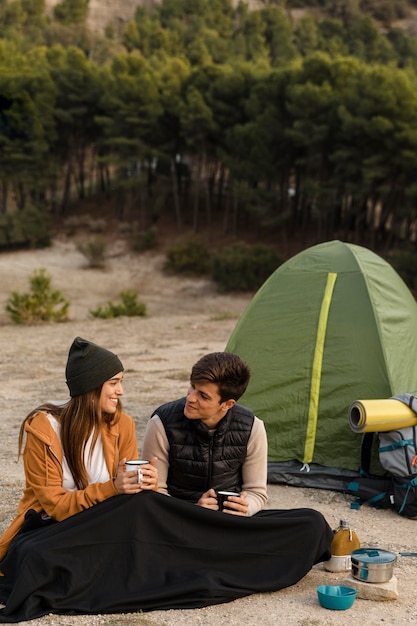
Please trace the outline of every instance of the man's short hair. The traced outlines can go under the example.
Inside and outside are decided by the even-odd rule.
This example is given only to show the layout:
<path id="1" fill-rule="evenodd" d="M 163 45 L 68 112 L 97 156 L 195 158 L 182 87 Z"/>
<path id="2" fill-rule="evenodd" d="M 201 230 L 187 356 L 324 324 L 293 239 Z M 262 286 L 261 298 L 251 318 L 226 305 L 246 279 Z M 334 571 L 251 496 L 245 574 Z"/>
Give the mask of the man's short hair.
<path id="1" fill-rule="evenodd" d="M 245 391 L 248 385 L 251 374 L 249 366 L 237 355 L 229 352 L 214 352 L 204 356 L 192 367 L 190 379 L 191 383 L 205 382 L 209 382 L 217 384 L 221 402 L 231 399 L 238 400 Z"/>

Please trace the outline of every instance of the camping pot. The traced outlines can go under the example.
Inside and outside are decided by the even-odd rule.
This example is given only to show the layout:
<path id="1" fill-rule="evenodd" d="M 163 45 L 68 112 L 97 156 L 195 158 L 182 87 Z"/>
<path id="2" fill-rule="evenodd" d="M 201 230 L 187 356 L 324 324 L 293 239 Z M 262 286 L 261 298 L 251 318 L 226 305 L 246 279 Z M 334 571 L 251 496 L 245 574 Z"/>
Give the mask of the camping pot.
<path id="1" fill-rule="evenodd" d="M 364 582 L 375 583 L 382 583 L 387 582 L 393 577 L 394 565 L 397 559 L 396 554 L 385 550 L 381 550 L 377 548 L 361 548 L 351 552 L 352 573 L 353 577 Z"/>

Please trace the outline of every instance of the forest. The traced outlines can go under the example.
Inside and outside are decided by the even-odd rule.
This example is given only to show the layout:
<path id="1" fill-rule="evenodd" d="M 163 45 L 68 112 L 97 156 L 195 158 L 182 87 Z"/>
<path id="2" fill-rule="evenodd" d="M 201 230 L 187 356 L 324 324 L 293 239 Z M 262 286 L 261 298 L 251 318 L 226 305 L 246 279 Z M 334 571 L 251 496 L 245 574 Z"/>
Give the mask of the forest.
<path id="1" fill-rule="evenodd" d="M 34 229 L 69 218 L 84 201 L 110 207 L 114 217 L 145 233 L 168 215 L 178 235 L 186 229 L 209 235 L 214 224 L 231 238 L 238 238 L 241 230 L 250 231 L 258 241 L 274 242 L 278 249 L 294 237 L 304 245 L 334 239 L 354 242 L 385 254 L 401 251 L 413 259 L 417 224 L 417 37 L 396 24 L 414 13 L 417 2 L 354 0 L 296 2 L 264 1 L 260 9 L 250 10 L 247 3 L 227 0 L 163 0 L 151 10 L 139 6 L 134 17 L 121 31 L 111 22 L 102 35 L 86 29 L 87 0 L 62 0 L 48 16 L 43 0 L 0 0 L 0 249 L 14 247 L 24 240 L 22 233 L 30 222 Z M 292 9 L 303 9 L 294 20 Z M 30 237 L 32 246 L 43 239 Z"/>

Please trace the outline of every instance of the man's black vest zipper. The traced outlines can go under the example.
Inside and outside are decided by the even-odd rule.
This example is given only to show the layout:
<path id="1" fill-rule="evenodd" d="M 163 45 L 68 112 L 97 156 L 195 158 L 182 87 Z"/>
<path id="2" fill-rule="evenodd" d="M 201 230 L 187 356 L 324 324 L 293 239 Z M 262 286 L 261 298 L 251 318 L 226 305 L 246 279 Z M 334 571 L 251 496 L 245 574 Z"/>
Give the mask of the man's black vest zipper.
<path id="1" fill-rule="evenodd" d="M 214 434 L 210 434 L 209 445 L 209 454 L 208 465 L 207 486 L 207 491 L 211 486 L 212 480 L 213 462 L 213 458 L 214 438 Z"/>

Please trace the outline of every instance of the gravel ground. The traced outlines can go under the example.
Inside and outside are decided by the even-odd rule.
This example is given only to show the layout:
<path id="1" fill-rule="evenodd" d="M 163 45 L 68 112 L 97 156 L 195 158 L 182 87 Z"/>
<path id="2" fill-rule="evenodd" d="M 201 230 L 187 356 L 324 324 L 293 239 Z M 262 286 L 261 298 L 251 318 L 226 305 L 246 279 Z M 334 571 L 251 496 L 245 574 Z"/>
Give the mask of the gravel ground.
<path id="1" fill-rule="evenodd" d="M 163 259 L 159 253 L 133 256 L 123 252 L 123 245 L 117 245 L 105 271 L 84 269 L 84 260 L 71 242 L 63 241 L 44 251 L 6 253 L 0 256 L 0 273 L 2 277 L 0 292 L 0 370 L 2 383 L 0 390 L 1 424 L 0 469 L 1 475 L 0 533 L 5 529 L 15 513 L 23 486 L 23 467 L 16 457 L 18 429 L 23 418 L 34 406 L 46 400 L 67 399 L 64 370 L 68 349 L 75 335 L 81 335 L 118 353 L 125 366 L 125 408 L 135 419 L 140 443 L 146 422 L 153 408 L 162 402 L 185 394 L 191 365 L 206 352 L 223 350 L 240 314 L 250 300 L 250 295 L 219 296 L 208 280 L 167 277 L 161 271 Z M 398 626 L 417 622 L 415 582 L 417 570 L 417 558 L 399 556 L 395 568 L 399 599 L 382 602 L 357 598 L 352 608 L 347 611 L 329 611 L 319 606 L 316 591 L 317 585 L 341 583 L 346 575 L 326 572 L 320 564 L 295 586 L 275 593 L 253 595 L 230 603 L 201 609 L 157 611 L 124 615 L 70 616 L 51 615 L 25 623 L 43 626 L 96 625 L 181 626 L 257 625 L 264 626 L 347 626 L 357 624 Z M 312 507 L 322 512 L 333 528 L 341 517 L 347 517 L 364 545 L 400 552 L 416 550 L 417 522 L 401 518 L 391 511 L 377 511 L 365 506 L 358 510 L 350 509 L 350 496 L 329 491 L 269 485 L 269 508 Z M 11 290 L 28 291 L 28 278 L 33 270 L 45 267 L 53 280 L 53 286 L 60 289 L 71 302 L 71 322 L 24 328 L 11 325 L 4 311 L 4 305 Z M 146 318 L 121 318 L 111 321 L 90 319 L 89 309 L 116 299 L 122 289 L 135 289 L 149 309 Z"/>

